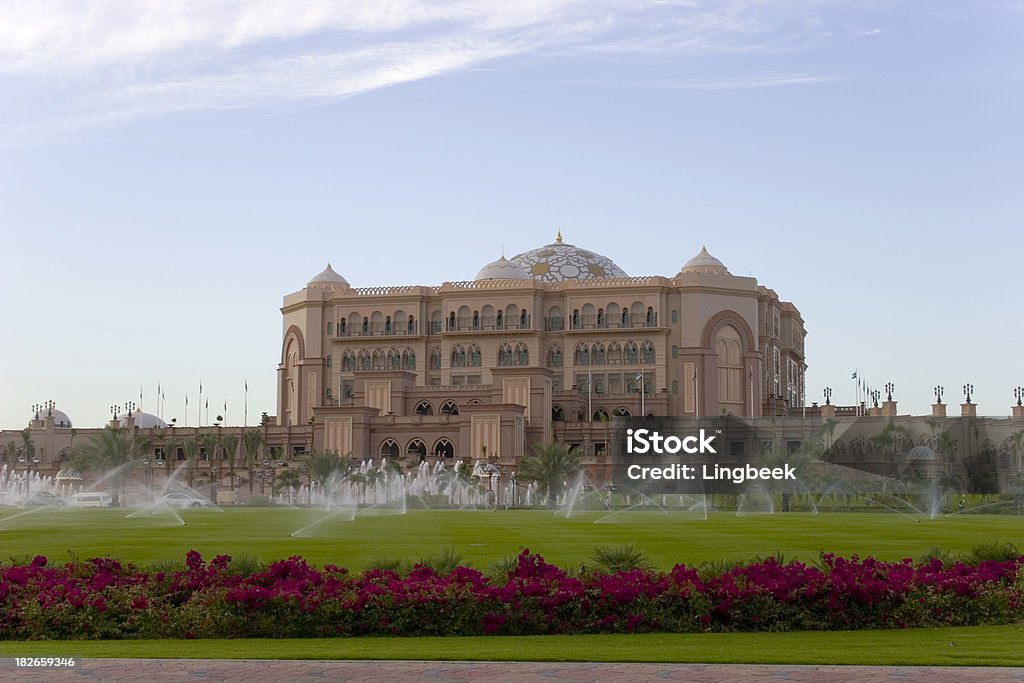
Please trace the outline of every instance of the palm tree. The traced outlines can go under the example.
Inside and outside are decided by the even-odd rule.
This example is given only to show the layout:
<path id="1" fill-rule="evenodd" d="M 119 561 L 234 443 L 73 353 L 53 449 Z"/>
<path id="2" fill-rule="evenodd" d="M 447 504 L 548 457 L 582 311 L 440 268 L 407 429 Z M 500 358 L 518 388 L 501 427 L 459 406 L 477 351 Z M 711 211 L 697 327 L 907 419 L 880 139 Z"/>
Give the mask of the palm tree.
<path id="1" fill-rule="evenodd" d="M 567 444 L 555 442 L 546 445 L 538 444 L 534 446 L 532 455 L 522 459 L 520 463 L 517 476 L 518 480 L 532 480 L 536 482 L 538 494 L 546 496 L 546 506 L 550 509 L 554 509 L 558 495 L 562 493 L 566 478 L 578 472 L 582 454 L 580 450 Z"/>
<path id="2" fill-rule="evenodd" d="M 263 438 L 263 434 L 258 428 L 244 429 L 242 436 L 242 446 L 245 459 L 245 463 L 248 473 L 250 495 L 253 491 L 254 479 L 254 471 L 257 457 L 264 442 Z"/>
<path id="3" fill-rule="evenodd" d="M 909 437 L 907 430 L 903 426 L 898 426 L 893 422 L 889 422 L 878 435 L 871 437 L 870 441 L 871 445 L 882 453 L 885 457 L 885 475 L 888 476 L 888 468 L 889 456 L 893 455 L 903 440 Z M 900 474 L 897 470 L 896 475 Z"/>
<path id="4" fill-rule="evenodd" d="M 192 488 L 194 484 L 194 480 L 196 463 L 200 449 L 199 441 L 194 437 L 185 440 L 180 444 L 186 461 L 188 487 Z"/>
<path id="5" fill-rule="evenodd" d="M 307 473 L 308 480 L 311 485 L 316 481 L 323 489 L 328 484 L 332 474 L 336 472 L 344 472 L 346 468 L 346 460 L 335 452 L 317 451 L 313 450 L 303 458 L 303 466 Z"/>
<path id="6" fill-rule="evenodd" d="M 955 460 L 958 440 L 953 437 L 948 430 L 939 435 L 936 440 L 936 447 L 938 452 L 947 458 L 948 462 L 952 464 Z"/>
<path id="7" fill-rule="evenodd" d="M 82 469 L 107 474 L 111 480 L 112 504 L 117 507 L 120 503 L 126 477 L 126 471 L 130 468 L 132 445 L 126 429 L 113 427 L 109 425 L 92 436 L 90 440 L 82 449 L 77 458 L 77 466 Z"/>
<path id="8" fill-rule="evenodd" d="M 293 490 L 298 488 L 300 484 L 300 476 L 298 471 L 294 469 L 285 469 L 278 474 L 272 485 L 271 498 L 273 499 L 276 494 L 276 486 L 279 485 L 284 490 Z"/>
<path id="9" fill-rule="evenodd" d="M 31 432 L 29 428 L 24 428 L 20 433 L 22 438 L 24 455 L 27 462 L 30 462 L 34 456 L 35 452 L 34 444 L 31 438 Z"/>
<path id="10" fill-rule="evenodd" d="M 234 435 L 229 435 L 224 437 L 222 442 L 223 452 L 227 455 L 229 467 L 230 478 L 232 491 L 234 491 L 236 457 L 240 441 L 239 437 Z"/>
<path id="11" fill-rule="evenodd" d="M 825 453 L 829 452 L 833 444 L 833 439 L 835 430 L 839 422 L 837 418 L 827 418 L 822 423 L 819 429 L 819 439 L 825 440 L 827 444 L 825 447 Z"/>
<path id="12" fill-rule="evenodd" d="M 1021 458 L 1022 452 L 1024 452 L 1024 428 L 1011 433 L 1010 440 L 1011 451 L 1014 457 L 1014 469 L 1019 471 L 1022 467 Z"/>

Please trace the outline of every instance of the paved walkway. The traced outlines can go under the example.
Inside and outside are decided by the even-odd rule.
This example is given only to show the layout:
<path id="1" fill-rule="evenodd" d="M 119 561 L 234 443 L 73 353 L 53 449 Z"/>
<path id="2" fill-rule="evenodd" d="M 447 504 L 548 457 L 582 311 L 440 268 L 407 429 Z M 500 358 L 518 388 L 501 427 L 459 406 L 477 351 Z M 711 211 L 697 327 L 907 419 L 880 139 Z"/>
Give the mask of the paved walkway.
<path id="1" fill-rule="evenodd" d="M 537 681 L 663 681 L 743 683 L 757 681 L 783 681 L 795 683 L 839 683 L 848 681 L 918 683 L 949 681 L 964 683 L 1024 682 L 1024 669 L 1004 668 L 895 667 L 756 665 L 569 663 L 472 662 L 216 660 L 84 659 L 74 669 L 46 670 L 14 669 L 9 665 L 0 670 L 0 681 L 68 681 L 99 680 L 112 682 L 179 683 L 186 681 L 236 681 L 240 683 L 321 680 L 354 682 L 365 681 L 439 681 L 470 682 L 513 681 L 526 683 Z"/>

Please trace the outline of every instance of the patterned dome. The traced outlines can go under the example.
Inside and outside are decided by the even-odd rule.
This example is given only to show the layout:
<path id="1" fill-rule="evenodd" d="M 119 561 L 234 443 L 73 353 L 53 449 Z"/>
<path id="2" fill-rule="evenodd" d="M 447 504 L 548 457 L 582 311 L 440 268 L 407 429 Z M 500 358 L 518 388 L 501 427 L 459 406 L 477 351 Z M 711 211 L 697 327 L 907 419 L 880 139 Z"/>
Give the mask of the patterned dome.
<path id="1" fill-rule="evenodd" d="M 565 280 L 628 277 L 619 267 L 606 257 L 564 242 L 559 231 L 554 243 L 515 256 L 509 261 L 523 269 L 528 275 L 546 282 L 560 282 Z"/>
<path id="2" fill-rule="evenodd" d="M 498 260 L 488 264 L 481 269 L 476 276 L 475 280 L 502 280 L 506 279 L 521 280 L 529 279 L 530 275 L 521 267 L 508 260 L 502 255 Z"/>
<path id="3" fill-rule="evenodd" d="M 932 449 L 924 445 L 920 445 L 913 448 L 907 453 L 906 458 L 908 460 L 936 460 L 937 456 Z"/>

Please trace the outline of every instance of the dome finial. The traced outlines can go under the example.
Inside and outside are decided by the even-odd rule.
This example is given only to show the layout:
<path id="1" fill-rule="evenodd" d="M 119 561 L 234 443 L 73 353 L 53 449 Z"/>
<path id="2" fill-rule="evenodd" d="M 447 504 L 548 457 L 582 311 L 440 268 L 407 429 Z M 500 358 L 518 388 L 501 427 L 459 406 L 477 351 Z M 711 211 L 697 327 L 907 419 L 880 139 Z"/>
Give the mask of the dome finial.
<path id="1" fill-rule="evenodd" d="M 557 230 L 556 239 L 556 243 L 562 243 L 563 239 L 560 230 L 561 229 Z"/>

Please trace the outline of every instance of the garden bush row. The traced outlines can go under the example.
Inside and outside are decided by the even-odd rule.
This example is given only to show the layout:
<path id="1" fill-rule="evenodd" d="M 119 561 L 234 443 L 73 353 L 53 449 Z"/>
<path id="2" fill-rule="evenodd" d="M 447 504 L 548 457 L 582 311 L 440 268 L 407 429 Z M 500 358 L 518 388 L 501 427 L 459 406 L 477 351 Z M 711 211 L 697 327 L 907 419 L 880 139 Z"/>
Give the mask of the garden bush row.
<path id="1" fill-rule="evenodd" d="M 940 559 L 893 562 L 823 554 L 816 566 L 770 558 L 708 572 L 679 564 L 666 573 L 638 567 L 615 572 L 581 571 L 573 575 L 524 550 L 498 579 L 461 565 L 445 573 L 419 564 L 404 574 L 390 569 L 369 569 L 359 574 L 331 565 L 316 569 L 298 556 L 241 572 L 226 555 L 206 561 L 195 551 L 189 552 L 184 565 L 172 570 L 142 569 L 107 558 L 53 564 L 43 557 L 3 567 L 0 571 L 0 639 L 75 639 L 402 636 L 824 630 L 993 624 L 1024 621 L 1024 558 L 946 564 Z"/>

